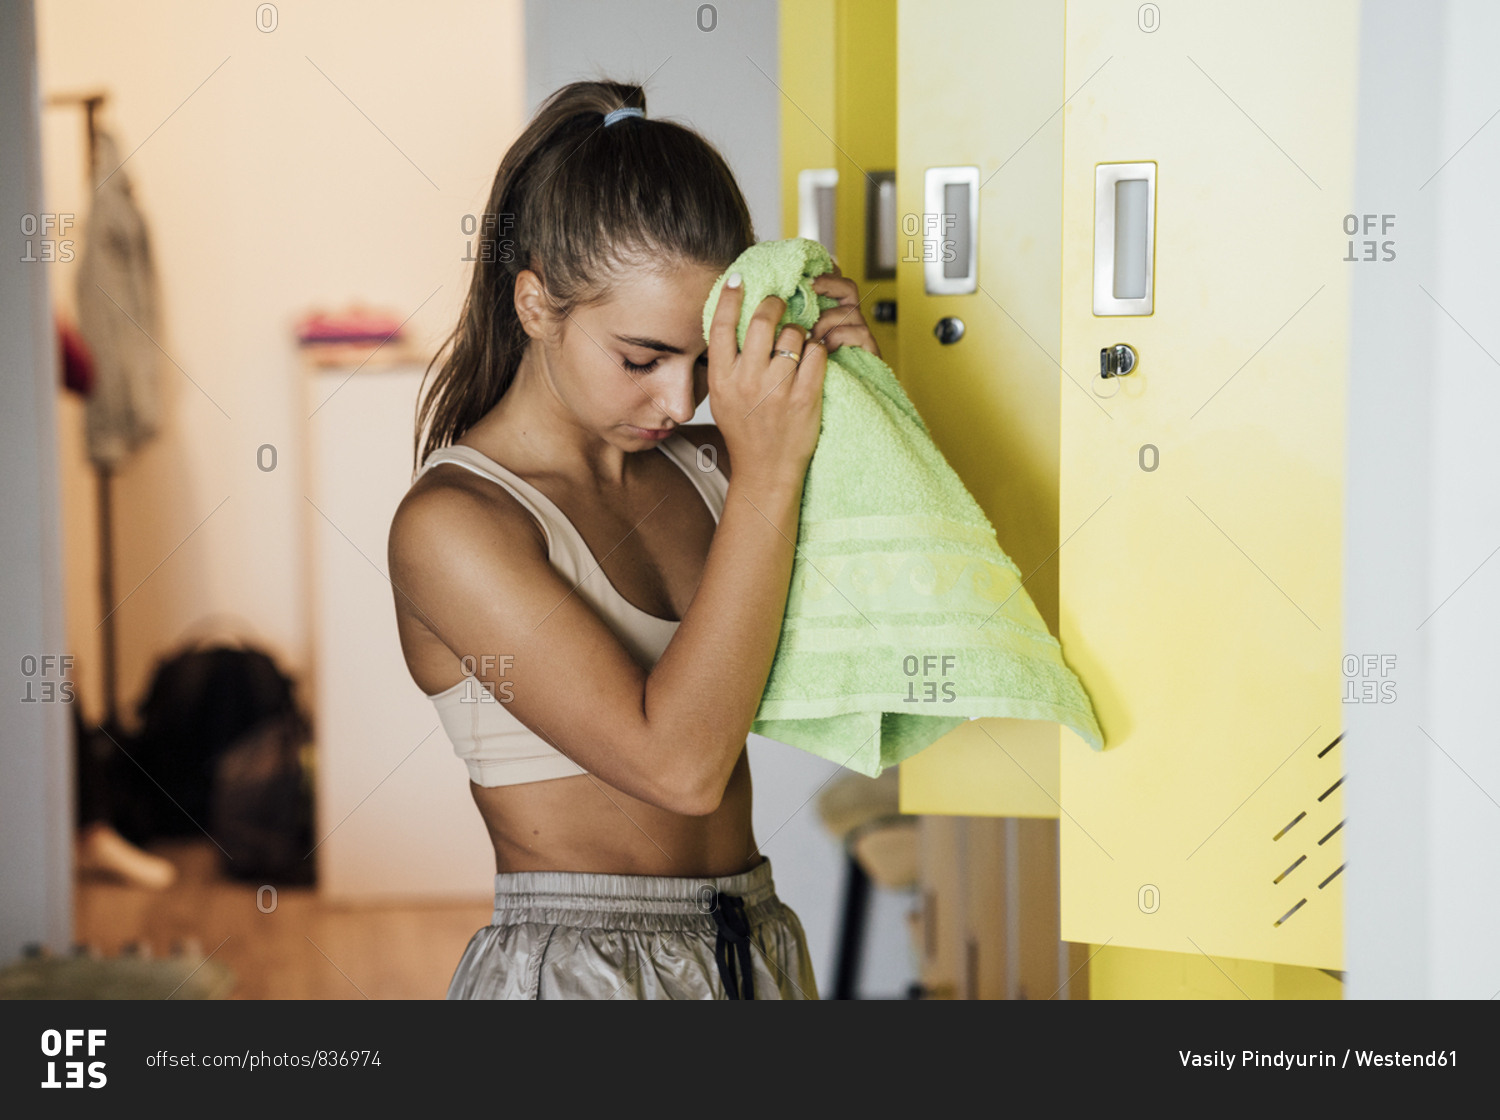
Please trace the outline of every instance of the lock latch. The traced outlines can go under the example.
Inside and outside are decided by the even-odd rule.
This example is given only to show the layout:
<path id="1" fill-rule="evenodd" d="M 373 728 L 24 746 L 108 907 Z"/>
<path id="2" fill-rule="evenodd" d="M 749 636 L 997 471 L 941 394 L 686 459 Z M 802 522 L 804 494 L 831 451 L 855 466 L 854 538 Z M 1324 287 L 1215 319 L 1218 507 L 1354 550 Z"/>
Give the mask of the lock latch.
<path id="1" fill-rule="evenodd" d="M 1137 354 L 1131 346 L 1122 343 L 1111 347 L 1102 348 L 1100 352 L 1100 377 L 1105 378 L 1128 375 L 1134 368 L 1137 362 Z"/>

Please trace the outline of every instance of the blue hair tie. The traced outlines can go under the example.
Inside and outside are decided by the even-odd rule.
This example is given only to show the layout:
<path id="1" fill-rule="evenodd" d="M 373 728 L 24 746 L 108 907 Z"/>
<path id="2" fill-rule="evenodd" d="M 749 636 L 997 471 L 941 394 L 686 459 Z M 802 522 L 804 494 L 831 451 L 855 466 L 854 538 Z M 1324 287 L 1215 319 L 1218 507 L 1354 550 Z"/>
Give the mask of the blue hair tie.
<path id="1" fill-rule="evenodd" d="M 636 107 L 623 107 L 610 112 L 604 117 L 603 126 L 607 127 L 625 117 L 645 117 L 644 110 Z"/>

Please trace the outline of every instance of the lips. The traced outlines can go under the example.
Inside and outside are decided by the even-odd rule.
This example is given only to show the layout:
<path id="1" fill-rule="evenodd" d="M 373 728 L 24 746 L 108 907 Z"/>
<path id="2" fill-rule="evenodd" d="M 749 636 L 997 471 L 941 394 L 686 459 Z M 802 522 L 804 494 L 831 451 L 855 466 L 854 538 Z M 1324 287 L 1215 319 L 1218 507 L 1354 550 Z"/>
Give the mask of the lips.
<path id="1" fill-rule="evenodd" d="M 672 432 L 674 428 L 656 429 L 647 429 L 631 425 L 631 429 L 642 438 L 655 440 L 666 439 Z"/>

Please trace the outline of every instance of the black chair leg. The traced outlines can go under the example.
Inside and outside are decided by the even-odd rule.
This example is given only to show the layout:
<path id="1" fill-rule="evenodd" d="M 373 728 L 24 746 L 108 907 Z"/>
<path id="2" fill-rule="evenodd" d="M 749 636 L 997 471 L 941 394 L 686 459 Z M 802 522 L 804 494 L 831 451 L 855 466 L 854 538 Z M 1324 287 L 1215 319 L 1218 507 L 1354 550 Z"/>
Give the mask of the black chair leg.
<path id="1" fill-rule="evenodd" d="M 865 932 L 870 890 L 870 880 L 852 853 L 846 853 L 846 871 L 843 908 L 833 991 L 833 999 L 848 1000 L 856 999 Z"/>

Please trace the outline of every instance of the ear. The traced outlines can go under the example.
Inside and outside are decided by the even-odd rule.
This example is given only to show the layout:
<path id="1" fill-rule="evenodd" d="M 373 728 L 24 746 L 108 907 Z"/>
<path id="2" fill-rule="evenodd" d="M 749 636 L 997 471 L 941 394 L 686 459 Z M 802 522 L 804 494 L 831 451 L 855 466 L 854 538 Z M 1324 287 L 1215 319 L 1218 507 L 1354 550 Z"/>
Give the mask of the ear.
<path id="1" fill-rule="evenodd" d="M 540 276 L 530 269 L 524 269 L 516 275 L 514 290 L 514 307 L 523 328 L 529 337 L 544 341 L 551 341 L 558 323 Z"/>

